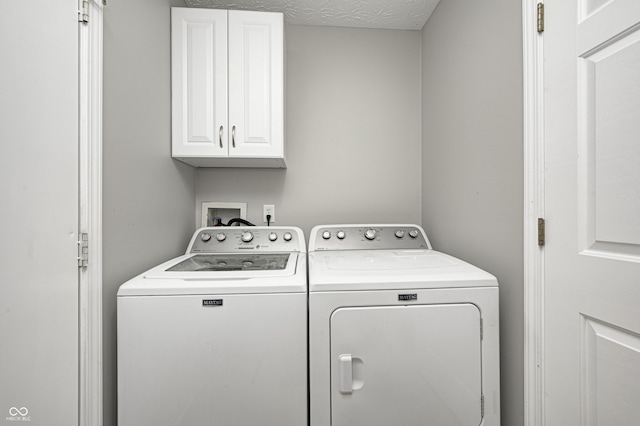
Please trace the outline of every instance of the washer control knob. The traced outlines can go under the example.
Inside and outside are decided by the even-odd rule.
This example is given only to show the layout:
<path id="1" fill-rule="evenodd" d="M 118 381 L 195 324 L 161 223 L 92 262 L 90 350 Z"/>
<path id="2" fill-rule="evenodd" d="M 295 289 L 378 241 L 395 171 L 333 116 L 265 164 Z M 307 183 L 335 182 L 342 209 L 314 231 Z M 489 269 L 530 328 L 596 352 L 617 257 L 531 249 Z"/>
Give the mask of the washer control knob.
<path id="1" fill-rule="evenodd" d="M 253 235 L 251 232 L 247 231 L 246 231 L 242 233 L 241 238 L 242 241 L 247 243 L 253 240 Z"/>
<path id="2" fill-rule="evenodd" d="M 403 230 L 398 230 L 395 232 L 395 236 L 399 239 L 403 238 L 405 234 Z"/>
<path id="3" fill-rule="evenodd" d="M 291 233 L 289 232 L 287 232 L 283 235 L 283 239 L 288 242 L 289 241 L 291 241 L 293 237 Z"/>
<path id="4" fill-rule="evenodd" d="M 343 239 L 347 236 L 346 235 L 344 231 L 340 230 L 341 231 L 338 231 L 336 235 L 338 239 L 342 240 Z"/>
<path id="5" fill-rule="evenodd" d="M 218 233 L 216 236 L 217 241 L 222 242 L 226 240 L 226 235 L 223 233 Z"/>
<path id="6" fill-rule="evenodd" d="M 211 239 L 211 235 L 207 233 L 202 233 L 201 236 L 200 235 L 202 241 L 207 242 Z"/>
<path id="7" fill-rule="evenodd" d="M 331 233 L 328 231 L 324 231 L 322 234 L 322 238 L 326 240 L 330 239 L 331 237 Z"/>
<path id="8" fill-rule="evenodd" d="M 409 236 L 412 238 L 417 238 L 419 234 L 419 231 L 414 229 L 409 232 Z"/>
<path id="9" fill-rule="evenodd" d="M 273 232 L 269 234 L 269 240 L 273 242 L 274 241 L 276 241 L 278 237 L 276 233 Z"/>
<path id="10" fill-rule="evenodd" d="M 373 229 L 369 229 L 367 230 L 366 230 L 364 235 L 366 239 L 370 240 L 374 240 L 376 236 L 376 231 Z"/>

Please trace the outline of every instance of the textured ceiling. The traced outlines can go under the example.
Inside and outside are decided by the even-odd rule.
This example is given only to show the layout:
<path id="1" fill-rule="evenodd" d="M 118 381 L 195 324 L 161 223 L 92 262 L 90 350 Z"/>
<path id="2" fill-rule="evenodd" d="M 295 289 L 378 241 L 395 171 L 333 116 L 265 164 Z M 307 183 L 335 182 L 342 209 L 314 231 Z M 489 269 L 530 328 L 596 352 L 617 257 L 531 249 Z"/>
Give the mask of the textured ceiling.
<path id="1" fill-rule="evenodd" d="M 423 26 L 435 8 L 439 0 L 234 0 L 185 0 L 188 6 L 221 9 L 272 11 L 283 12 L 286 22 L 291 24 L 370 28 L 421 30 Z"/>

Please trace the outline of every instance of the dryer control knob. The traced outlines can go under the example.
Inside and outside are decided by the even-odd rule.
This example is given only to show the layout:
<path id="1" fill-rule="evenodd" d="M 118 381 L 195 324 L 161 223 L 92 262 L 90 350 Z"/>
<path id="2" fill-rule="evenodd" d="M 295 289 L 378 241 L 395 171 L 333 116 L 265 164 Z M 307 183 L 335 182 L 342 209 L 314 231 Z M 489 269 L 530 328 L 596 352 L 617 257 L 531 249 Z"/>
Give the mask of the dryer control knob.
<path id="1" fill-rule="evenodd" d="M 340 230 L 341 231 L 338 231 L 336 235 L 338 239 L 342 240 L 343 239 L 347 236 L 346 235 L 344 231 Z"/>
<path id="2" fill-rule="evenodd" d="M 412 238 L 417 238 L 419 234 L 418 230 L 414 230 L 416 229 L 409 231 L 409 236 Z"/>
<path id="3" fill-rule="evenodd" d="M 283 239 L 288 242 L 289 241 L 291 241 L 293 237 L 292 238 L 292 234 L 290 232 L 286 232 L 283 236 Z"/>
<path id="4" fill-rule="evenodd" d="M 272 233 L 269 234 L 269 240 L 273 242 L 274 241 L 276 241 L 278 237 L 277 234 L 272 232 Z"/>
<path id="5" fill-rule="evenodd" d="M 376 236 L 376 231 L 373 229 L 368 229 L 365 233 L 364 235 L 366 239 L 370 240 L 374 240 Z"/>
<path id="6" fill-rule="evenodd" d="M 322 234 L 322 238 L 326 240 L 330 239 L 331 237 L 331 233 L 328 231 L 324 231 Z"/>
<path id="7" fill-rule="evenodd" d="M 251 232 L 247 231 L 242 233 L 241 240 L 244 242 L 249 242 L 253 240 L 253 235 Z"/>
<path id="8" fill-rule="evenodd" d="M 200 237 L 202 241 L 207 242 L 211 239 L 211 235 L 207 233 L 202 233 Z"/>
<path id="9" fill-rule="evenodd" d="M 226 240 L 226 235 L 223 233 L 218 233 L 216 236 L 217 241 L 222 242 L 225 240 Z"/>
<path id="10" fill-rule="evenodd" d="M 399 239 L 403 238 L 404 236 L 404 231 L 402 230 L 398 230 L 395 232 L 395 236 Z"/>

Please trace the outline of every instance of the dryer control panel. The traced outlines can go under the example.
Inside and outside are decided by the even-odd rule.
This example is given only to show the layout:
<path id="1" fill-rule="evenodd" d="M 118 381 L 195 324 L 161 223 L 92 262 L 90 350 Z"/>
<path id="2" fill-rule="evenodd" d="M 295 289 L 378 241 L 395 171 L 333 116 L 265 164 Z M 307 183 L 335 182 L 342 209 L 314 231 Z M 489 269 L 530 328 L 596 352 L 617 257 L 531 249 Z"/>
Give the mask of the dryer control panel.
<path id="1" fill-rule="evenodd" d="M 415 225 L 395 225 L 379 224 L 365 225 L 325 225 L 317 226 L 312 229 L 309 241 L 309 251 L 342 250 L 363 250 L 378 249 L 382 250 L 397 249 L 432 249 L 430 243 L 422 227 Z"/>

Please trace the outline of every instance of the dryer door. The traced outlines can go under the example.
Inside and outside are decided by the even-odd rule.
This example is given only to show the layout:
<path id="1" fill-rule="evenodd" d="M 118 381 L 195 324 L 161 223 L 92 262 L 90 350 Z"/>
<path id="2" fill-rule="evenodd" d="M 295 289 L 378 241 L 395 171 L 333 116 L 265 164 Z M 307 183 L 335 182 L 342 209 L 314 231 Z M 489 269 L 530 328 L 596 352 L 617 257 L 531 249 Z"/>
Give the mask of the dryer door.
<path id="1" fill-rule="evenodd" d="M 351 307 L 336 309 L 331 318 L 331 366 L 332 426 L 408 426 L 479 425 L 482 419 L 481 396 L 481 336 L 480 311 L 474 304 L 456 304 L 362 307 Z"/>

